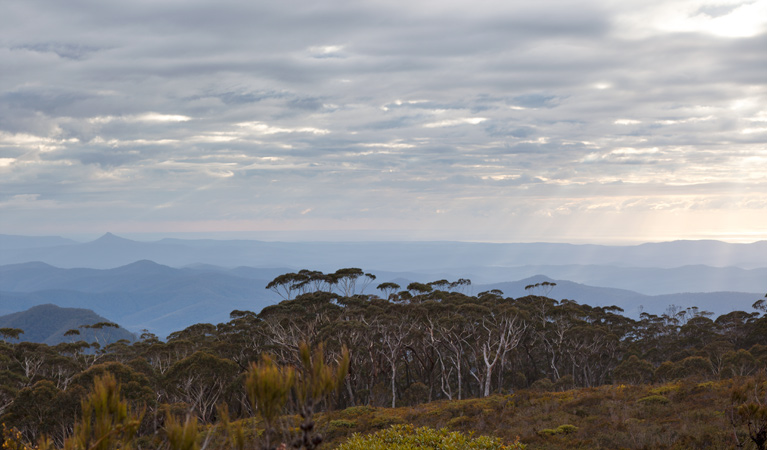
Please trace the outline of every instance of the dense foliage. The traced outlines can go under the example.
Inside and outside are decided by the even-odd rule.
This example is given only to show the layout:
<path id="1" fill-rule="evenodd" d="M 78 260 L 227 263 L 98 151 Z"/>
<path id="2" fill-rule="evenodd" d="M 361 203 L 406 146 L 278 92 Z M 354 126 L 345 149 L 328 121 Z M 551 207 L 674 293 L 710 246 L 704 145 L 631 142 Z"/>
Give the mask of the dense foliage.
<path id="1" fill-rule="evenodd" d="M 307 379 L 306 367 L 320 355 L 307 357 L 303 348 L 322 348 L 322 361 L 348 361 L 348 375 L 326 383 L 329 387 L 318 397 L 292 388 L 285 411 L 309 417 L 332 406 L 338 408 L 417 406 L 436 400 L 457 400 L 513 393 L 527 388 L 537 391 L 564 391 L 577 387 L 591 388 L 613 383 L 619 385 L 674 382 L 680 380 L 697 383 L 752 376 L 767 367 L 767 323 L 764 300 L 756 303 L 754 312 L 735 311 L 717 318 L 694 308 L 679 310 L 672 307 L 663 315 L 643 314 L 638 321 L 625 317 L 617 307 L 594 307 L 569 300 L 556 301 L 546 296 L 556 286 L 552 283 L 529 286 L 530 295 L 518 299 L 505 298 L 500 290 L 468 295 L 469 280 L 412 283 L 404 290 L 392 282 L 379 285 L 381 296 L 359 294 L 375 277 L 358 269 L 342 269 L 331 275 L 309 270 L 280 276 L 269 285 L 286 299 L 259 312 L 233 311 L 229 322 L 216 325 L 198 324 L 171 334 L 165 343 L 147 332 L 136 343 L 120 342 L 96 349 L 76 340 L 52 346 L 16 341 L 13 330 L 7 330 L 0 345 L 0 417 L 29 443 L 47 435 L 59 448 L 76 430 L 74 418 L 83 412 L 81 400 L 93 388 L 95 379 L 110 373 L 121 386 L 124 398 L 133 409 L 144 411 L 137 433 L 149 439 L 176 417 L 187 415 L 202 424 L 222 424 L 256 415 L 268 421 L 260 428 L 282 440 L 277 429 L 309 427 L 308 423 L 285 421 L 247 392 L 260 386 L 252 371 Z M 758 380 L 750 391 L 723 400 L 740 406 L 729 411 L 729 434 L 757 446 L 767 399 L 760 394 Z M 534 435 L 557 440 L 584 428 L 569 419 L 549 428 L 540 428 Z M 645 396 L 636 404 L 657 409 L 670 399 L 661 392 Z M 311 446 L 311 433 L 304 433 L 304 446 Z M 524 441 L 527 430 L 518 430 Z"/>

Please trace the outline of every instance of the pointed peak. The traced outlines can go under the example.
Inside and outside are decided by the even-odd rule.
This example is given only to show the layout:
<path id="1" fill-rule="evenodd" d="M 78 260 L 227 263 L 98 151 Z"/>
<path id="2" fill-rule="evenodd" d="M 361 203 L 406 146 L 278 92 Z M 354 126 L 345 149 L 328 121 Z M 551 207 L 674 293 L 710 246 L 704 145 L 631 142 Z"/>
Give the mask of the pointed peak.
<path id="1" fill-rule="evenodd" d="M 106 233 L 96 240 L 103 240 L 122 239 L 120 237 L 110 232 L 106 232 Z"/>
<path id="2" fill-rule="evenodd" d="M 539 282 L 551 282 L 555 281 L 555 280 L 545 275 L 541 274 L 539 274 L 520 280 L 519 281 L 520 283 L 525 282 L 532 282 L 530 283 Z"/>
<path id="3" fill-rule="evenodd" d="M 126 242 L 133 242 L 128 239 L 123 238 L 116 235 L 110 232 L 108 232 L 103 235 L 97 239 L 91 242 L 98 243 L 105 243 Z"/>

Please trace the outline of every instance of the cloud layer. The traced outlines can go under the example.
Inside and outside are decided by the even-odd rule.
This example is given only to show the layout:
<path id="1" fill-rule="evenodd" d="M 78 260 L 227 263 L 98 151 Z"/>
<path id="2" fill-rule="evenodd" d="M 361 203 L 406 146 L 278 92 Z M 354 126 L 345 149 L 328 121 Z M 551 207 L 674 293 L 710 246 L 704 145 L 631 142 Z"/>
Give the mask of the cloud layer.
<path id="1" fill-rule="evenodd" d="M 309 230 L 347 230 L 351 236 L 471 240 L 520 241 L 588 240 L 594 242 L 712 237 L 741 241 L 767 237 L 767 1 L 650 1 L 436 2 L 372 1 L 286 2 L 201 1 L 65 2 L 51 1 L 8 2 L 0 23 L 0 137 L 0 233 L 291 230 L 315 237 Z"/>

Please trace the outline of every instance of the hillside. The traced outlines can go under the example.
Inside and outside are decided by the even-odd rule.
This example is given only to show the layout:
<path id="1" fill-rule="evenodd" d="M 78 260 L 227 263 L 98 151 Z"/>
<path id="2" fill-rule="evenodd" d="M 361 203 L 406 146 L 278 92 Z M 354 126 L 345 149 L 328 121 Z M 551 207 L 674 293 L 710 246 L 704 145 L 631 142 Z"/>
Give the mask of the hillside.
<path id="1" fill-rule="evenodd" d="M 80 328 L 84 325 L 91 325 L 110 321 L 88 309 L 74 308 L 63 308 L 50 304 L 44 304 L 19 312 L 0 317 L 0 328 L 16 328 L 25 331 L 19 336 L 19 341 L 43 343 L 50 345 L 77 340 L 83 340 L 87 342 L 99 341 L 100 345 L 105 345 L 123 339 L 130 341 L 135 340 L 135 336 L 123 328 L 106 327 L 99 330 Z M 69 337 L 63 336 L 67 331 L 73 329 L 81 331 L 80 335 Z"/>
<path id="2" fill-rule="evenodd" d="M 368 434 L 396 424 L 409 424 L 500 437 L 507 442 L 513 442 L 517 437 L 532 450 L 609 449 L 657 449 L 664 448 L 685 449 L 734 448 L 733 428 L 727 416 L 732 406 L 730 398 L 733 380 L 701 383 L 690 379 L 671 384 L 615 385 L 568 390 L 525 389 L 509 395 L 499 395 L 478 399 L 441 401 L 395 408 L 359 406 L 323 415 L 319 423 L 332 448 L 342 443 L 353 433 Z"/>

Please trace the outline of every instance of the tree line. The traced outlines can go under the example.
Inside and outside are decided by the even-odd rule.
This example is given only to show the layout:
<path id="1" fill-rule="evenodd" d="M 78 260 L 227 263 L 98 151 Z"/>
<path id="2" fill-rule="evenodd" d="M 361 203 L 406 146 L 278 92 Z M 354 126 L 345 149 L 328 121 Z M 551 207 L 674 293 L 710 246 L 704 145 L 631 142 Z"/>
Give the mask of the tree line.
<path id="1" fill-rule="evenodd" d="M 767 305 L 763 299 L 753 304 L 754 312 L 736 311 L 714 318 L 704 311 L 671 307 L 661 315 L 642 313 L 638 321 L 627 317 L 616 306 L 596 307 L 570 300 L 557 301 L 548 296 L 556 283 L 542 283 L 526 287 L 530 295 L 514 299 L 497 290 L 468 294 L 469 280 L 412 283 L 404 288 L 390 282 L 377 285 L 378 295 L 361 293 L 376 277 L 353 267 L 330 274 L 309 270 L 279 276 L 266 287 L 282 294 L 284 300 L 259 312 L 233 311 L 229 323 L 197 324 L 171 334 L 165 342 L 146 332 L 135 342 L 121 341 L 96 348 L 72 335 L 71 341 L 54 346 L 18 341 L 19 330 L 0 330 L 0 420 L 18 430 L 29 443 L 45 434 L 61 445 L 75 431 L 73 419 L 82 409 L 81 400 L 92 387 L 96 378 L 110 374 L 122 385 L 122 395 L 132 404 L 145 410 L 138 433 L 151 437 L 170 416 L 189 414 L 204 424 L 265 413 L 247 389 L 248 374 L 254 364 L 272 364 L 281 371 L 306 366 L 304 348 L 320 348 L 327 361 L 348 361 L 348 373 L 339 381 L 334 394 L 318 400 L 311 408 L 414 405 L 440 399 L 453 400 L 487 396 L 527 388 L 558 390 L 615 383 L 638 384 L 686 378 L 709 380 L 754 374 L 767 366 Z"/>

